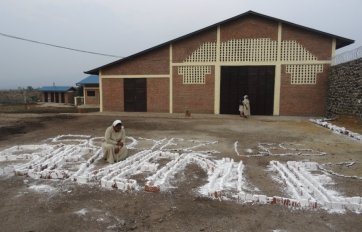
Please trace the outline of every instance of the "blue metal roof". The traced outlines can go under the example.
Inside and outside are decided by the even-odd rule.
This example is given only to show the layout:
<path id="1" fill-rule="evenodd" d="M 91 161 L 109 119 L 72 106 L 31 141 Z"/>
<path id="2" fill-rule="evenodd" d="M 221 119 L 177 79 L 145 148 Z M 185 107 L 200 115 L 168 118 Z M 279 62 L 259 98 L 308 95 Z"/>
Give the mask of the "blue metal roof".
<path id="1" fill-rule="evenodd" d="M 37 90 L 44 92 L 63 92 L 74 91 L 75 89 L 74 87 L 70 86 L 44 86 L 42 87 Z"/>
<path id="2" fill-rule="evenodd" d="M 80 81 L 81 82 L 76 83 L 76 85 L 80 85 L 95 84 L 99 85 L 99 76 L 97 75 L 91 75 L 87 77 Z"/>

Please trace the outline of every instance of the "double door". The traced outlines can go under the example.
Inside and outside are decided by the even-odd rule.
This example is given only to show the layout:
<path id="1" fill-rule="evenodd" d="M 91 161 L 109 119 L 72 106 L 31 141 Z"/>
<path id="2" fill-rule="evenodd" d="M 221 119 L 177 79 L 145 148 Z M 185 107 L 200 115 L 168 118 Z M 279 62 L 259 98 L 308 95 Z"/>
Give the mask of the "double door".
<path id="1" fill-rule="evenodd" d="M 274 89 L 275 66 L 223 66 L 221 69 L 221 78 L 220 101 L 220 114 L 239 114 L 238 107 L 239 103 L 239 99 L 245 95 L 249 96 L 251 112 L 252 115 L 273 115 Z"/>

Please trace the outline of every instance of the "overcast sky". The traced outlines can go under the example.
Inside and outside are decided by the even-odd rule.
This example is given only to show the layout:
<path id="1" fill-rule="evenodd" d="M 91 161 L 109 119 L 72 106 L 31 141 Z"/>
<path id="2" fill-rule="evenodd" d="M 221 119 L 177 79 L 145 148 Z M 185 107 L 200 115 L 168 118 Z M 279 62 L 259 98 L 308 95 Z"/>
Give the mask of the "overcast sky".
<path id="1" fill-rule="evenodd" d="M 361 12 L 362 6 L 362 0 L 304 0 L 300 1 L 286 0 L 0 0 L 0 33 L 6 34 L 42 42 L 76 49 L 125 57 L 200 29 L 240 14 L 249 10 L 347 38 L 355 40 L 355 43 L 337 51 L 339 53 L 362 46 Z M 116 61 L 117 58 L 95 55 L 51 47 L 9 38 L 0 35 L 0 89 L 5 89 L 31 86 L 35 88 L 43 86 L 56 85 L 66 85 L 73 86 L 87 75 L 82 72 Z"/>

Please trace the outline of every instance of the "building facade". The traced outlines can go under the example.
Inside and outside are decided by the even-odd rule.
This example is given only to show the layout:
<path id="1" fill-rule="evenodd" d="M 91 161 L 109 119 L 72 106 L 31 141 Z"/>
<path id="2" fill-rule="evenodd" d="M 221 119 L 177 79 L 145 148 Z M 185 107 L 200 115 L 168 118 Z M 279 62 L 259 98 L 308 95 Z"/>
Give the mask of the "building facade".
<path id="1" fill-rule="evenodd" d="M 118 111 L 183 113 L 187 110 L 193 113 L 238 114 L 238 100 L 244 95 L 248 95 L 251 103 L 251 115 L 281 115 L 320 116 L 326 113 L 327 82 L 331 61 L 336 49 L 346 46 L 355 41 L 250 11 L 245 13 L 122 59 L 86 72 L 88 74 L 99 75 L 100 95 L 100 111 Z"/>
<path id="2" fill-rule="evenodd" d="M 38 89 L 42 94 L 42 101 L 44 102 L 55 103 L 74 104 L 74 97 L 76 94 L 75 88 L 70 86 L 44 86 Z"/>
<path id="3" fill-rule="evenodd" d="M 83 89 L 83 104 L 89 106 L 94 106 L 99 107 L 100 101 L 99 81 L 99 77 L 96 75 L 90 75 L 75 84 Z"/>

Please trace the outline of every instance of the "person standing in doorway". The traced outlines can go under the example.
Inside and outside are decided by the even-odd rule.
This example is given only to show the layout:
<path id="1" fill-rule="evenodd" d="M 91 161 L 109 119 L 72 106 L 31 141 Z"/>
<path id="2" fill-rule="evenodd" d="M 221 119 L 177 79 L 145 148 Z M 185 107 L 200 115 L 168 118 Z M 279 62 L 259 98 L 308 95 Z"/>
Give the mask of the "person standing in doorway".
<path id="1" fill-rule="evenodd" d="M 245 95 L 244 98 L 243 102 L 242 100 L 243 108 L 243 114 L 246 119 L 249 115 L 250 117 L 250 103 L 248 97 L 248 95 Z"/>
<path id="2" fill-rule="evenodd" d="M 240 117 L 244 117 L 244 112 L 243 99 L 244 98 L 240 97 L 239 102 L 239 107 Z"/>

